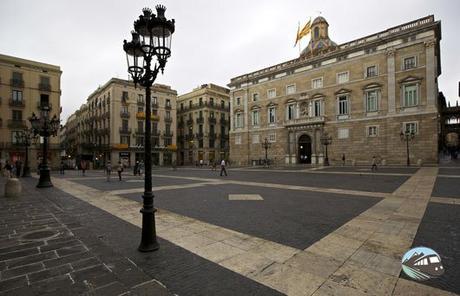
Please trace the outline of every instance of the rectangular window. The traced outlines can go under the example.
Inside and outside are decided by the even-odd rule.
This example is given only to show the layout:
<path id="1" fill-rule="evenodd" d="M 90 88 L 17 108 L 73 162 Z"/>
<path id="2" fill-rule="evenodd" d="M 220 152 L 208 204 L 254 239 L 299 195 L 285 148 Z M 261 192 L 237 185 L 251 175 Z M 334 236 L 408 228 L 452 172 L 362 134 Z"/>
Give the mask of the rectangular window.
<path id="1" fill-rule="evenodd" d="M 295 117 L 295 104 L 289 104 L 287 107 L 287 115 L 286 113 L 287 118 L 285 119 L 289 120 L 293 120 Z"/>
<path id="2" fill-rule="evenodd" d="M 129 142 L 130 137 L 128 136 L 120 136 L 120 143 L 123 144 L 128 144 L 129 147 L 130 142 L 129 144 L 130 140 Z"/>
<path id="3" fill-rule="evenodd" d="M 170 99 L 166 99 L 166 107 L 171 107 L 171 100 Z"/>
<path id="4" fill-rule="evenodd" d="M 128 92 L 127 91 L 123 91 L 122 94 L 122 100 L 124 101 L 128 100 Z"/>
<path id="5" fill-rule="evenodd" d="M 317 78 L 312 80 L 312 88 L 315 89 L 322 88 L 323 86 L 323 78 L 321 77 L 322 78 Z"/>
<path id="6" fill-rule="evenodd" d="M 23 92 L 18 90 L 12 90 L 12 98 L 13 102 L 22 102 L 23 100 Z"/>
<path id="7" fill-rule="evenodd" d="M 238 97 L 236 99 L 236 105 L 238 105 L 238 107 L 241 103 L 241 99 L 242 98 Z"/>
<path id="8" fill-rule="evenodd" d="M 138 106 L 137 111 L 140 112 L 144 112 L 144 107 L 142 106 Z"/>
<path id="9" fill-rule="evenodd" d="M 253 102 L 255 102 L 259 100 L 259 93 L 253 93 Z"/>
<path id="10" fill-rule="evenodd" d="M 169 111 L 165 111 L 165 116 L 166 114 L 165 118 L 169 120 L 170 118 L 171 120 L 171 112 Z"/>
<path id="11" fill-rule="evenodd" d="M 267 96 L 269 99 L 277 97 L 276 96 L 276 89 L 269 89 L 267 92 Z"/>
<path id="12" fill-rule="evenodd" d="M 418 88 L 417 84 L 411 84 L 409 85 L 404 85 L 403 88 L 404 95 L 403 93 L 404 99 L 403 106 L 405 107 L 409 107 L 418 105 Z"/>
<path id="13" fill-rule="evenodd" d="M 122 123 L 122 129 L 124 130 L 128 130 L 128 120 L 124 120 L 123 118 Z"/>
<path id="14" fill-rule="evenodd" d="M 142 94 L 138 94 L 138 97 L 137 102 L 140 103 L 145 103 L 144 100 L 144 95 Z"/>
<path id="15" fill-rule="evenodd" d="M 166 124 L 165 127 L 165 134 L 170 135 L 171 133 L 171 125 L 170 124 Z"/>
<path id="16" fill-rule="evenodd" d="M 200 97 L 199 100 L 199 106 L 202 106 L 203 104 L 203 98 Z"/>
<path id="17" fill-rule="evenodd" d="M 189 108 L 192 108 L 192 101 L 189 101 Z"/>
<path id="18" fill-rule="evenodd" d="M 259 134 L 254 134 L 256 135 L 252 135 L 252 144 L 258 144 L 260 142 L 259 138 Z"/>
<path id="19" fill-rule="evenodd" d="M 237 113 L 235 116 L 235 127 L 238 128 L 242 128 L 243 126 L 243 114 L 241 113 Z"/>
<path id="20" fill-rule="evenodd" d="M 377 66 L 373 65 L 374 66 L 370 66 L 366 68 L 366 77 L 372 77 L 377 76 Z"/>
<path id="21" fill-rule="evenodd" d="M 416 122 L 405 122 L 403 128 L 404 132 L 409 133 L 417 134 L 418 132 L 418 123 Z"/>
<path id="22" fill-rule="evenodd" d="M 295 94 L 296 90 L 296 85 L 294 84 L 290 85 L 289 84 L 286 88 L 286 93 L 287 95 L 294 94 Z"/>
<path id="23" fill-rule="evenodd" d="M 367 129 L 367 136 L 370 137 L 376 137 L 378 134 L 378 127 L 376 126 L 368 126 Z"/>
<path id="24" fill-rule="evenodd" d="M 183 110 L 184 109 L 184 105 L 182 102 L 180 105 L 180 110 Z"/>
<path id="25" fill-rule="evenodd" d="M 259 111 L 252 111 L 252 125 L 254 126 L 258 126 L 259 124 Z"/>
<path id="26" fill-rule="evenodd" d="M 138 125 L 138 132 L 143 132 L 144 128 L 144 122 L 142 121 L 137 121 Z"/>
<path id="27" fill-rule="evenodd" d="M 345 83 L 349 81 L 349 72 L 342 72 L 337 74 L 337 82 L 338 84 Z"/>
<path id="28" fill-rule="evenodd" d="M 136 146 L 144 146 L 144 137 L 136 137 Z"/>
<path id="29" fill-rule="evenodd" d="M 373 90 L 371 91 L 367 91 L 366 94 L 366 111 L 369 112 L 373 112 L 378 111 L 378 94 L 377 90 Z"/>
<path id="30" fill-rule="evenodd" d="M 347 128 L 339 128 L 338 131 L 338 139 L 345 139 L 349 137 L 349 129 Z"/>
<path id="31" fill-rule="evenodd" d="M 348 105 L 348 97 L 346 96 L 339 96 L 338 99 L 338 115 L 348 115 L 349 110 Z"/>
<path id="32" fill-rule="evenodd" d="M 210 100 L 210 106 L 214 106 L 214 98 L 211 97 Z"/>
<path id="33" fill-rule="evenodd" d="M 223 100 L 221 100 L 221 108 L 225 108 L 225 101 Z"/>
<path id="34" fill-rule="evenodd" d="M 155 95 L 153 98 L 152 96 L 152 105 L 158 105 L 158 99 Z"/>
<path id="35" fill-rule="evenodd" d="M 18 137 L 20 137 L 22 132 L 23 131 L 12 131 L 11 134 L 11 142 L 14 144 L 23 144 L 18 141 Z"/>
<path id="36" fill-rule="evenodd" d="M 271 123 L 271 124 L 276 122 L 276 109 L 275 107 L 271 107 L 268 109 L 268 113 L 269 123 Z"/>
<path id="37" fill-rule="evenodd" d="M 322 114 L 322 101 L 320 100 L 315 100 L 313 104 L 314 104 L 313 115 L 315 117 L 320 117 Z"/>
<path id="38" fill-rule="evenodd" d="M 15 121 L 21 121 L 22 119 L 22 111 L 20 110 L 12 110 L 12 120 Z"/>
<path id="39" fill-rule="evenodd" d="M 416 67 L 416 58 L 417 57 L 414 56 L 410 57 L 404 58 L 403 63 L 404 70 L 411 69 Z"/>
<path id="40" fill-rule="evenodd" d="M 276 142 L 276 133 L 272 133 L 268 135 L 268 141 L 272 143 Z"/>
<path id="41" fill-rule="evenodd" d="M 235 135 L 235 144 L 237 145 L 241 145 L 242 142 L 241 135 Z"/>

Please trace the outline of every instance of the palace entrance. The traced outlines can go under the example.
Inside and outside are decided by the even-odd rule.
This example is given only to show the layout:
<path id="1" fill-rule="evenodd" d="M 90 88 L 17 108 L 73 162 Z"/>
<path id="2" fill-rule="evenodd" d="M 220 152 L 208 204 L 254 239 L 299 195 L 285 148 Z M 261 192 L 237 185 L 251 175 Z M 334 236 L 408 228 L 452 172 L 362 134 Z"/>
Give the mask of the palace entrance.
<path id="1" fill-rule="evenodd" d="M 299 140 L 298 141 L 298 163 L 306 164 L 310 164 L 311 162 L 312 147 L 311 146 L 312 142 L 310 136 L 303 134 L 305 135 L 300 136 Z"/>

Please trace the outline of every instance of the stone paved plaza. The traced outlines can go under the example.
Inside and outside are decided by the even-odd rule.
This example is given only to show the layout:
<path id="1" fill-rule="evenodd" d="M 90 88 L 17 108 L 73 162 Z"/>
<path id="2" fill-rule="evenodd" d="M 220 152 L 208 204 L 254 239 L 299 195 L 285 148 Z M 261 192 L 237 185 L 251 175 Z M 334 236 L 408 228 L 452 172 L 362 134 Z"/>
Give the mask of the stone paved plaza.
<path id="1" fill-rule="evenodd" d="M 151 253 L 137 253 L 140 234 L 143 178 L 125 172 L 121 181 L 113 174 L 109 183 L 102 171 L 88 171 L 85 177 L 75 171 L 67 171 L 64 176 L 53 174 L 54 189 L 35 189 L 36 179 L 21 179 L 24 194 L 16 199 L 0 198 L 1 225 L 0 238 L 0 295 L 73 295 L 83 293 L 91 295 L 405 295 L 453 295 L 460 293 L 460 227 L 460 169 L 456 167 L 383 167 L 373 174 L 368 167 L 335 167 L 321 168 L 293 167 L 272 169 L 256 168 L 230 168 L 228 177 L 220 177 L 219 172 L 203 168 L 154 169 L 153 174 L 157 232 L 161 246 L 159 251 Z M 427 246 L 439 252 L 446 271 L 442 277 L 422 282 L 414 282 L 401 273 L 401 258 L 406 251 L 415 246 Z M 28 240 L 26 234 L 42 233 L 47 237 Z M 5 180 L 1 179 L 0 187 L 2 193 Z"/>

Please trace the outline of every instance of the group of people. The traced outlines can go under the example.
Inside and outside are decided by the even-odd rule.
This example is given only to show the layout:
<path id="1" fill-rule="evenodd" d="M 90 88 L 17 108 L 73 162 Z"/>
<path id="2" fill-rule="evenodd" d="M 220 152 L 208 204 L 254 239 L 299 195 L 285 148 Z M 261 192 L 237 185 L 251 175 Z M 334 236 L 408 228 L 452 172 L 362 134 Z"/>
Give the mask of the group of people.
<path id="1" fill-rule="evenodd" d="M 112 170 L 112 165 L 110 161 L 108 161 L 105 169 L 107 178 L 107 182 L 111 182 L 110 181 Z M 124 167 L 120 160 L 118 163 L 117 170 L 117 172 L 119 180 L 120 181 L 122 181 L 122 173 L 124 169 Z"/>
<path id="2" fill-rule="evenodd" d="M 22 167 L 22 163 L 20 160 L 14 161 L 16 162 L 11 162 L 7 160 L 4 165 L 1 161 L 0 163 L 0 167 L 2 171 L 2 175 L 3 175 L 9 178 L 15 178 L 13 177 L 20 178 L 23 165 Z"/>

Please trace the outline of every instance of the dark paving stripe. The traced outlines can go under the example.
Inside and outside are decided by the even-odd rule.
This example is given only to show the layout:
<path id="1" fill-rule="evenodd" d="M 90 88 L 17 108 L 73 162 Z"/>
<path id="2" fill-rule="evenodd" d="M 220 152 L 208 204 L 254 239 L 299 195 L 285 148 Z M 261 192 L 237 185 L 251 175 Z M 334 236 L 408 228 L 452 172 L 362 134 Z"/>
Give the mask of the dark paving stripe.
<path id="1" fill-rule="evenodd" d="M 456 198 L 460 198 L 460 178 L 450 178 L 438 177 L 436 180 L 435 185 L 433 189 L 432 196 L 447 197 Z"/>
<path id="2" fill-rule="evenodd" d="M 47 197 L 57 204 L 66 212 L 71 212 L 75 219 L 91 232 L 91 236 L 96 236 L 105 243 L 106 247 L 99 247 L 108 250 L 99 252 L 116 252 L 131 259 L 147 274 L 163 283 L 174 293 L 181 295 L 283 295 L 278 292 L 224 268 L 212 262 L 206 260 L 167 241 L 160 239 L 160 250 L 152 253 L 139 253 L 137 249 L 140 239 L 141 231 L 138 227 L 117 218 L 106 212 L 99 209 L 56 189 Z"/>
<path id="3" fill-rule="evenodd" d="M 438 174 L 443 175 L 460 175 L 460 167 L 458 168 L 440 168 Z"/>
<path id="4" fill-rule="evenodd" d="M 460 292 L 460 227 L 460 207 L 458 206 L 435 203 L 429 203 L 413 243 L 412 247 L 425 246 L 434 249 L 441 257 L 445 272 L 439 279 L 432 279 L 419 283 L 424 284 L 459 294 Z M 401 277 L 408 279 L 406 275 L 402 273 Z"/>
<path id="5" fill-rule="evenodd" d="M 392 176 L 370 175 L 346 175 L 338 173 L 336 174 L 293 173 L 280 172 L 276 171 L 232 171 L 230 167 L 228 171 L 229 177 L 219 177 L 219 171 L 211 171 L 207 169 L 199 170 L 178 170 L 174 172 L 170 171 L 164 171 L 158 172 L 158 174 L 191 177 L 211 178 L 216 179 L 229 180 L 248 181 L 266 183 L 272 183 L 289 185 L 308 186 L 329 188 L 346 189 L 376 192 L 384 192 L 391 193 L 404 183 L 410 176 Z"/>
<path id="6" fill-rule="evenodd" d="M 224 185 L 199 187 L 192 190 L 183 189 L 155 192 L 157 206 L 185 216 L 191 217 L 212 224 L 300 249 L 306 248 L 380 201 L 380 198 L 331 194 L 312 192 L 287 190 L 249 186 L 235 185 Z M 228 201 L 228 194 L 259 194 L 265 199 L 261 201 Z M 141 201 L 139 194 L 129 194 L 125 196 L 134 200 Z"/>
<path id="7" fill-rule="evenodd" d="M 327 167 L 317 171 L 340 172 L 371 172 L 371 167 L 369 166 L 358 166 L 354 167 Z M 419 168 L 401 168 L 385 167 L 379 166 L 378 169 L 377 173 L 400 174 L 413 174 L 417 172 Z"/>

